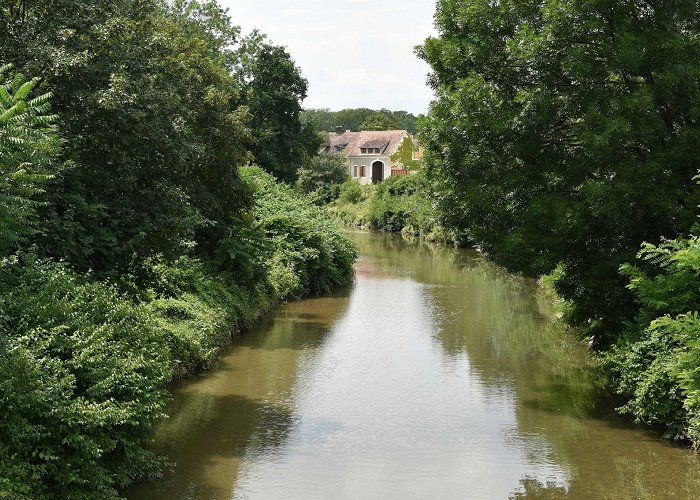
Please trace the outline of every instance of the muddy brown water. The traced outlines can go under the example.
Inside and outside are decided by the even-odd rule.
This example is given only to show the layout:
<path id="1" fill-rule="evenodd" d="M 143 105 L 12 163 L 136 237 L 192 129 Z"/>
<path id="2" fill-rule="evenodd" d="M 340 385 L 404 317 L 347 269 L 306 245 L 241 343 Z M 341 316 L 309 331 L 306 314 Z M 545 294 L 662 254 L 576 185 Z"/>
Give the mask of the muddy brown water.
<path id="1" fill-rule="evenodd" d="M 597 388 L 597 371 L 584 344 L 562 328 L 532 282 L 510 276 L 473 252 L 408 243 L 391 236 L 352 232 L 360 252 L 354 285 L 327 296 L 289 303 L 273 313 L 254 330 L 225 351 L 215 370 L 176 386 L 168 420 L 158 430 L 156 448 L 174 464 L 162 479 L 123 492 L 128 499 L 395 499 L 606 498 L 615 499 L 700 498 L 700 460 L 694 452 L 663 441 L 657 433 L 616 415 L 613 402 Z"/>

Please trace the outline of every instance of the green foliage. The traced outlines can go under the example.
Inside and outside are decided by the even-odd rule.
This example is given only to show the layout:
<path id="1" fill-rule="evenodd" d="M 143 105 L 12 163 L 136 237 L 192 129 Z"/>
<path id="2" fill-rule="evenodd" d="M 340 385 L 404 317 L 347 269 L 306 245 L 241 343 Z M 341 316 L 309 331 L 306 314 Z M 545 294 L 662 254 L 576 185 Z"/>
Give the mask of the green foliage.
<path id="1" fill-rule="evenodd" d="M 426 147 L 425 167 L 435 186 L 442 223 L 466 232 L 498 263 L 533 276 L 549 272 L 562 262 L 564 271 L 556 286 L 559 293 L 572 304 L 570 321 L 588 327 L 600 346 L 611 343 L 637 309 L 617 270 L 622 263 L 630 261 L 643 241 L 659 242 L 660 238 L 686 234 L 693 223 L 699 189 L 690 181 L 700 165 L 700 120 L 700 86 L 700 47 L 697 43 L 699 17 L 696 2 L 676 1 L 671 4 L 573 0 L 562 2 L 438 0 L 436 18 L 438 37 L 428 39 L 418 52 L 432 67 L 431 83 L 437 95 L 420 136 Z"/>
<path id="2" fill-rule="evenodd" d="M 357 180 L 349 179 L 341 185 L 338 198 L 340 202 L 344 203 L 348 203 L 355 204 L 361 201 L 364 194 L 364 190 L 361 184 Z"/>
<path id="3" fill-rule="evenodd" d="M 114 287 L 79 276 L 63 265 L 37 260 L 29 255 L 20 260 L 5 261 L 0 268 L 0 284 L 3 318 L 0 326 L 0 467 L 0 495 L 12 498 L 111 498 L 116 496 L 115 489 L 144 474 L 155 471 L 160 463 L 146 447 L 162 414 L 167 395 L 161 387 L 170 377 L 170 367 L 157 330 L 144 307 L 135 305 L 118 293 Z"/>
<path id="4" fill-rule="evenodd" d="M 622 274 L 629 279 L 629 287 L 634 293 L 640 308 L 636 318 L 628 327 L 626 335 L 616 343 L 607 358 L 610 370 L 615 376 L 613 380 L 616 390 L 630 399 L 622 409 L 642 421 L 666 426 L 668 437 L 676 439 L 691 439 L 696 446 L 700 443 L 700 321 L 697 310 L 700 297 L 700 237 L 694 236 L 687 240 L 679 239 L 665 242 L 657 246 L 648 244 L 643 245 L 638 257 L 656 267 L 655 273 L 651 275 L 637 267 L 626 265 L 622 266 Z"/>
<path id="5" fill-rule="evenodd" d="M 36 499 L 63 498 L 116 498 L 118 489 L 142 476 L 156 473 L 162 462 L 147 449 L 168 397 L 163 387 L 172 378 L 210 365 L 221 345 L 278 301 L 312 292 L 321 292 L 351 279 L 355 250 L 351 243 L 317 206 L 259 170 L 247 168 L 245 182 L 237 170 L 256 154 L 282 173 L 294 172 L 320 144 L 315 130 L 302 126 L 297 113 L 307 85 L 283 48 L 271 46 L 256 34 L 244 40 L 215 0 L 119 0 L 97 3 L 89 0 L 13 1 L 0 3 L 0 47 L 19 72 L 38 76 L 29 82 L 17 75 L 6 81 L 7 65 L 0 72 L 0 498 Z M 49 114 L 48 97 L 59 118 Z M 70 162 L 71 169 L 55 168 Z"/>
<path id="6" fill-rule="evenodd" d="M 249 125 L 254 139 L 252 150 L 256 163 L 279 179 L 288 182 L 296 181 L 297 172 L 308 158 L 316 154 L 321 143 L 321 139 L 314 128 L 305 125 L 300 121 L 301 103 L 306 97 L 308 83 L 301 75 L 300 69 L 295 65 L 285 48 L 267 43 L 263 37 L 255 32 L 242 42 L 241 52 L 244 63 L 248 58 L 251 63 L 240 65 L 239 76 L 245 95 L 245 102 L 253 116 Z"/>
<path id="7" fill-rule="evenodd" d="M 406 194 L 412 194 L 406 192 L 395 184 L 408 184 L 403 180 L 408 178 L 408 176 L 404 178 L 398 177 L 390 178 L 376 186 L 368 205 L 368 219 L 371 228 L 384 230 L 388 232 L 400 232 L 403 228 L 409 224 L 409 219 L 410 215 L 406 208 Z"/>
<path id="8" fill-rule="evenodd" d="M 359 131 L 362 124 L 369 118 L 377 114 L 382 115 L 390 119 L 397 129 L 403 129 L 407 130 L 411 133 L 415 134 L 418 128 L 417 124 L 418 118 L 414 115 L 405 111 L 391 111 L 386 109 L 376 110 L 365 108 L 359 108 L 355 109 L 346 109 L 339 111 L 331 111 L 328 109 L 312 109 L 304 110 L 301 115 L 301 119 L 305 122 L 315 127 L 315 130 L 328 132 L 335 131 L 338 126 L 354 131 Z"/>
<path id="9" fill-rule="evenodd" d="M 414 141 L 410 138 L 408 139 L 404 139 L 397 149 L 397 150 L 391 157 L 392 162 L 400 163 L 405 168 L 412 170 L 418 169 L 421 165 L 420 160 L 414 160 L 413 155 L 418 149 Z"/>
<path id="10" fill-rule="evenodd" d="M 172 261 L 157 255 L 138 264 L 138 276 L 121 275 L 119 288 L 131 290 L 130 298 L 118 291 L 117 285 L 94 280 L 94 276 L 77 274 L 66 265 L 39 260 L 31 255 L 3 260 L 0 267 L 0 497 L 36 499 L 53 498 L 114 498 L 119 488 L 146 474 L 156 474 L 162 462 L 147 449 L 155 427 L 162 417 L 166 396 L 163 385 L 175 377 L 210 366 L 220 348 L 233 334 L 250 325 L 274 303 L 308 293 L 320 293 L 352 280 L 355 246 L 321 209 L 258 168 L 248 167 L 242 172 L 257 200 L 251 212 L 229 228 L 229 235 L 221 241 L 216 262 L 209 262 L 185 256 Z"/>
<path id="11" fill-rule="evenodd" d="M 643 330 L 619 341 L 607 356 L 608 365 L 614 377 L 613 381 L 618 392 L 630 399 L 620 410 L 635 416 L 640 421 L 665 427 L 667 437 L 674 439 L 690 439 L 696 443 L 700 442 L 700 386 L 697 374 L 700 361 L 698 354 L 698 345 L 700 341 L 700 319 L 695 312 L 672 317 L 668 316 L 660 317 Z"/>
<path id="12" fill-rule="evenodd" d="M 361 186 L 355 179 L 342 184 L 339 198 L 329 206 L 329 211 L 341 220 L 344 224 L 391 232 L 400 232 L 407 236 L 419 236 L 432 241 L 449 243 L 466 244 L 466 236 L 451 230 L 446 230 L 439 225 L 434 207 L 430 185 L 424 175 L 420 172 L 406 176 L 391 177 L 377 185 Z"/>
<path id="13" fill-rule="evenodd" d="M 61 116 L 61 132 L 66 141 L 62 158 L 74 161 L 75 167 L 60 174 L 47 186 L 47 203 L 41 210 L 43 236 L 38 245 L 43 254 L 67 259 L 80 270 L 90 269 L 103 276 L 129 267 L 132 261 L 159 253 L 174 258 L 197 247 L 204 251 L 210 250 L 225 231 L 229 220 L 251 203 L 237 174 L 237 167 L 249 160 L 246 144 L 250 139 L 246 124 L 250 117 L 243 103 L 241 86 L 231 72 L 238 31 L 214 2 L 174 2 L 168 5 L 158 0 L 116 0 L 96 9 L 94 2 L 57 0 L 50 2 L 27 2 L 24 9 L 3 9 L 0 19 L 0 41 L 5 56 L 21 71 L 41 77 L 42 88 L 53 91 L 52 108 Z"/>
<path id="14" fill-rule="evenodd" d="M 255 167 L 246 167 L 241 173 L 251 187 L 256 199 L 254 209 L 255 219 L 268 242 L 266 260 L 272 263 L 269 279 L 278 296 L 283 297 L 308 293 L 322 293 L 338 285 L 348 283 L 353 274 L 352 267 L 356 254 L 353 244 L 327 216 L 323 209 L 312 204 L 288 187 L 275 182 L 274 178 Z"/>
<path id="15" fill-rule="evenodd" d="M 37 198 L 43 191 L 52 171 L 50 163 L 57 152 L 58 141 L 52 124 L 57 117 L 50 114 L 49 93 L 32 97 L 32 93 L 38 83 L 36 79 L 27 81 L 19 74 L 9 77 L 10 65 L 0 66 L 0 257 L 8 255 L 11 250 L 35 233 Z"/>
<path id="16" fill-rule="evenodd" d="M 368 117 L 364 122 L 360 125 L 359 130 L 363 131 L 368 130 L 368 131 L 379 130 L 397 130 L 399 126 L 389 117 L 384 114 L 378 113 Z"/>
<path id="17" fill-rule="evenodd" d="M 298 172 L 297 187 L 304 193 L 308 195 L 313 202 L 319 205 L 325 205 L 338 197 L 340 193 L 340 186 L 349 179 L 348 164 L 347 160 L 340 155 L 320 154 L 311 158 Z"/>

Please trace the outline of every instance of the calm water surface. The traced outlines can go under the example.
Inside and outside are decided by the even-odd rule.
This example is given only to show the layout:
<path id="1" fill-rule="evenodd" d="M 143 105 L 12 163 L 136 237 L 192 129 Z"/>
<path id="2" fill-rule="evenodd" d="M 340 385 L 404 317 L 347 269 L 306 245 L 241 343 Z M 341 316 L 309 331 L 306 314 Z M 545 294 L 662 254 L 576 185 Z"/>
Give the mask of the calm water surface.
<path id="1" fill-rule="evenodd" d="M 215 370 L 176 387 L 168 421 L 158 430 L 157 447 L 174 465 L 162 480 L 125 492 L 128 499 L 332 499 L 669 498 L 700 498 L 700 461 L 695 454 L 662 441 L 657 434 L 614 415 L 614 405 L 595 389 L 596 373 L 583 344 L 561 331 L 532 283 L 509 276 L 472 252 L 409 244 L 395 237 L 352 232 L 360 251 L 355 286 L 330 296 L 290 303 L 274 313 L 255 330 L 226 351 Z"/>

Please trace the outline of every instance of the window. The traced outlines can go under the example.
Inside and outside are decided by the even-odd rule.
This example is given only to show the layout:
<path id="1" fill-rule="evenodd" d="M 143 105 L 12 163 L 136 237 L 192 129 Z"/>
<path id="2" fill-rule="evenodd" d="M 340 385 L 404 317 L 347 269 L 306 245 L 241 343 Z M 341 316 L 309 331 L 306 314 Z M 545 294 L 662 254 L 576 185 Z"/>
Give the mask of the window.
<path id="1" fill-rule="evenodd" d="M 360 177 L 365 177 L 365 172 L 366 166 L 364 165 L 362 165 L 360 169 Z"/>
<path id="2" fill-rule="evenodd" d="M 358 175 L 358 167 L 359 166 L 355 165 L 353 167 L 353 177 L 357 177 Z"/>

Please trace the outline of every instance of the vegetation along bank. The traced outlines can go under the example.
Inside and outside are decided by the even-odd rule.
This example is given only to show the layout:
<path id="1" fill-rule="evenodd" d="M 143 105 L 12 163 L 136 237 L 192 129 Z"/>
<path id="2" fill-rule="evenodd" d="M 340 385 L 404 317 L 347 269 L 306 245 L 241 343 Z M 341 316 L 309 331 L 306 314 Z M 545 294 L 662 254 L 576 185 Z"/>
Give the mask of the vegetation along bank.
<path id="1" fill-rule="evenodd" d="M 11 2 L 0 5 L 0 56 L 3 62 L 0 78 L 0 498 L 116 498 L 118 489 L 145 475 L 157 474 L 163 462 L 147 449 L 169 396 L 164 387 L 172 379 L 210 365 L 221 345 L 281 300 L 324 291 L 351 280 L 355 248 L 325 213 L 278 179 L 294 182 L 297 170 L 315 154 L 320 141 L 298 118 L 307 85 L 287 53 L 256 33 L 244 38 L 214 1 L 117 0 L 96 8 L 93 1 L 25 2 Z"/>
<path id="2" fill-rule="evenodd" d="M 436 36 L 426 40 L 418 54 L 433 67 L 430 82 L 437 94 L 419 135 L 426 146 L 425 169 L 442 224 L 465 234 L 496 262 L 513 271 L 532 276 L 550 274 L 558 294 L 567 302 L 567 321 L 581 328 L 607 363 L 611 384 L 628 402 L 620 409 L 644 422 L 664 427 L 669 438 L 700 444 L 700 267 L 697 220 L 700 191 L 694 179 L 700 166 L 700 46 L 697 42 L 700 24 L 697 2 L 646 3 L 619 1 L 501 2 L 437 0 Z"/>

